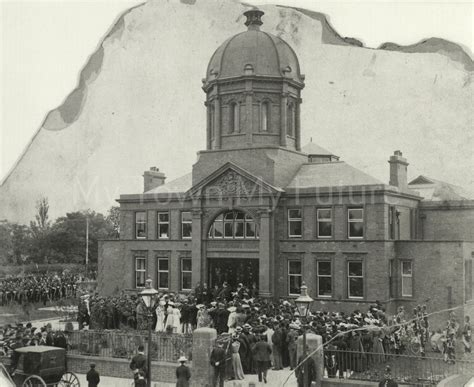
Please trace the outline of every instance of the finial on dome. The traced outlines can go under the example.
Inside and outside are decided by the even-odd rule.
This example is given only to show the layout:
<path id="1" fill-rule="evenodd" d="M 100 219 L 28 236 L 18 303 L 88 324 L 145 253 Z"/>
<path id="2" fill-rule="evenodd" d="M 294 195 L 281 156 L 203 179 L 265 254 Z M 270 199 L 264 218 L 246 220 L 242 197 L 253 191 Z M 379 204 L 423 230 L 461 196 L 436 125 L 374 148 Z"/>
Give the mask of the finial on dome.
<path id="1" fill-rule="evenodd" d="M 262 20 L 261 19 L 264 14 L 264 12 L 255 7 L 253 7 L 253 8 L 245 12 L 244 11 L 244 15 L 248 18 L 247 19 L 245 23 L 249 30 L 259 30 L 261 25 L 263 24 Z"/>

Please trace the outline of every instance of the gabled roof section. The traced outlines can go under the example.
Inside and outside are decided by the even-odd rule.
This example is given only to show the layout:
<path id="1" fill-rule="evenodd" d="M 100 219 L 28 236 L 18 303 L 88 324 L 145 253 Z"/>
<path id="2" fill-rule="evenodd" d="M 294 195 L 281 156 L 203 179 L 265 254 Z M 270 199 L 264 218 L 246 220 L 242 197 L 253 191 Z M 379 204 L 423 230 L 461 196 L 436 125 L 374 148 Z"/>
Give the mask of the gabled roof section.
<path id="1" fill-rule="evenodd" d="M 426 184 L 434 184 L 434 181 L 426 177 L 427 176 L 420 175 L 409 183 L 407 184 L 411 185 Z"/>
<path id="2" fill-rule="evenodd" d="M 357 169 L 344 162 L 334 162 L 310 164 L 303 164 L 286 189 L 301 189 L 308 188 L 331 187 L 356 186 L 362 186 L 373 185 L 384 186 L 383 182 Z"/>
<path id="3" fill-rule="evenodd" d="M 145 192 L 145 194 L 169 194 L 184 193 L 188 191 L 192 186 L 192 173 L 187 173 L 189 174 L 184 175 L 165 184 L 157 187 L 151 190 Z"/>
<path id="4" fill-rule="evenodd" d="M 278 194 L 285 191 L 282 188 L 273 186 L 245 170 L 230 162 L 229 161 L 186 192 L 186 194 L 192 197 L 198 197 L 203 196 L 207 197 L 252 196 Z"/>
<path id="5" fill-rule="evenodd" d="M 450 201 L 469 200 L 473 199 L 472 195 L 467 192 L 463 187 L 458 186 L 442 181 L 426 177 L 427 176 L 420 175 L 409 183 L 408 186 L 411 190 L 416 191 L 419 195 L 423 197 L 423 201 Z"/>

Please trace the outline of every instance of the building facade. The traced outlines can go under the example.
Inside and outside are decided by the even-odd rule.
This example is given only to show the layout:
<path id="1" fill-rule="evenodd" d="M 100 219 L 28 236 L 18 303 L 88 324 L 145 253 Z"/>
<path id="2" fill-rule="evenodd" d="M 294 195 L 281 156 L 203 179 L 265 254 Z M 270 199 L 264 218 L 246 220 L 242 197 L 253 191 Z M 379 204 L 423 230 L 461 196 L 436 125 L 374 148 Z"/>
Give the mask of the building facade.
<path id="1" fill-rule="evenodd" d="M 407 178 L 408 163 L 399 150 L 389 157 L 388 185 L 345 163 L 337 156 L 313 143 L 301 146 L 301 115 L 304 80 L 296 54 L 285 41 L 261 30 L 263 12 L 253 9 L 246 12 L 248 29 L 224 42 L 211 57 L 203 83 L 207 113 L 206 150 L 200 151 L 191 173 L 168 183 L 163 173 L 154 167 L 144 173 L 144 193 L 120 196 L 120 240 L 101 241 L 99 247 L 99 291 L 106 296 L 122 289 L 140 289 L 148 276 L 158 290 L 189 293 L 199 282 L 220 287 L 225 280 L 232 286 L 242 283 L 258 287 L 260 296 L 279 299 L 298 296 L 301 283 L 305 281 L 315 302 L 314 309 L 333 309 L 350 311 L 380 300 L 390 312 L 403 304 L 407 309 L 424 302 L 433 310 L 462 305 L 472 298 L 474 246 L 474 202 L 459 193 L 459 188 L 421 176 L 409 184 Z"/>

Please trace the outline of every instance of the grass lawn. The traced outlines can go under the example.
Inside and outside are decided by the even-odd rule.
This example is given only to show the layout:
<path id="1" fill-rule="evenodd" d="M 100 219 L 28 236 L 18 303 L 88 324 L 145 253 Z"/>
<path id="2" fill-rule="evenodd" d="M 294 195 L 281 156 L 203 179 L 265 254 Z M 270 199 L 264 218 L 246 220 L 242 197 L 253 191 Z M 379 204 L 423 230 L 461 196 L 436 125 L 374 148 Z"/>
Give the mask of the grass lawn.
<path id="1" fill-rule="evenodd" d="M 54 318 L 63 317 L 63 316 L 60 312 L 53 310 L 37 310 L 45 306 L 41 303 L 36 303 L 32 304 L 27 304 L 23 306 L 22 305 L 14 304 L 10 306 L 0 306 L 0 326 L 9 323 L 14 323 L 30 321 L 34 320 Z M 48 302 L 46 306 L 53 306 L 57 305 L 57 302 Z M 65 301 L 61 299 L 61 304 L 64 305 Z M 70 304 L 75 304 L 73 299 Z"/>

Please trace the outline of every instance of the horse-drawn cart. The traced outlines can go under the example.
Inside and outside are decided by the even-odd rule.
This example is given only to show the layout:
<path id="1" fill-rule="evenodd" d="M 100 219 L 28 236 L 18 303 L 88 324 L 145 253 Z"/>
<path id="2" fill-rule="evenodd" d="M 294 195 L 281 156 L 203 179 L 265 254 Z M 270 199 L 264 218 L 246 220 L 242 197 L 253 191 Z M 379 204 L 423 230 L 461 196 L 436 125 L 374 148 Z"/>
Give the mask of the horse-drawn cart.
<path id="1" fill-rule="evenodd" d="M 13 382 L 12 386 L 17 387 L 80 387 L 80 383 L 77 376 L 72 372 L 67 371 L 66 364 L 66 351 L 62 348 L 47 346 L 28 346 L 15 349 L 11 358 L 12 362 L 4 367 L 9 373 L 11 382 Z"/>

